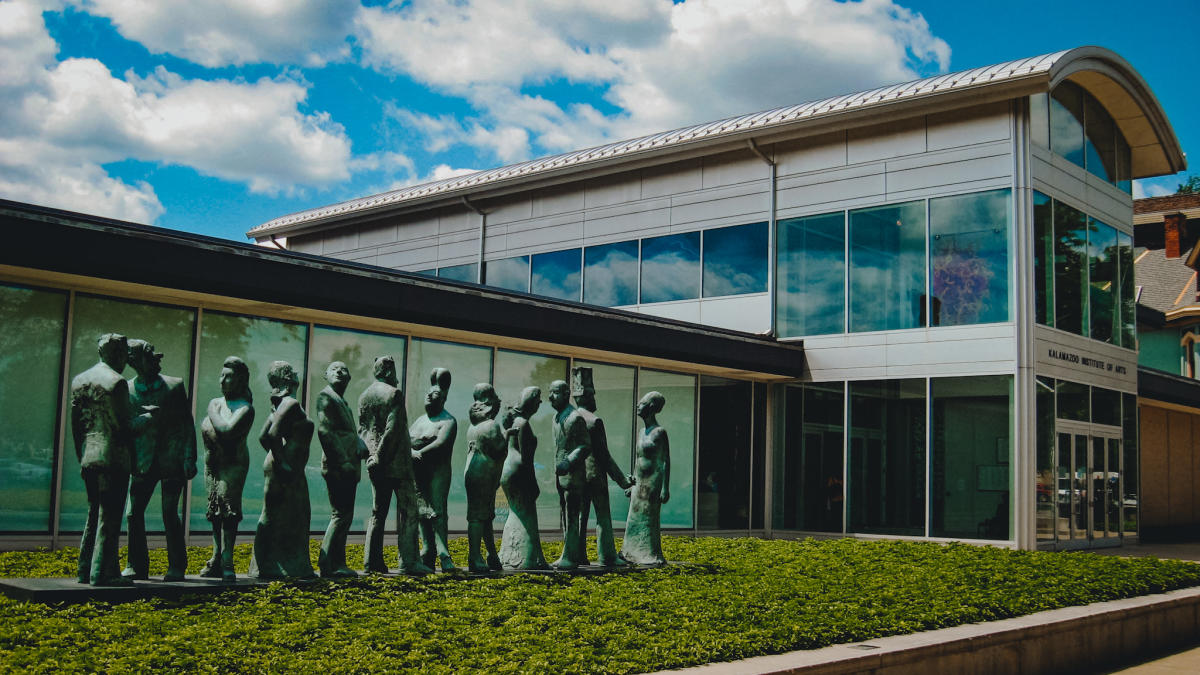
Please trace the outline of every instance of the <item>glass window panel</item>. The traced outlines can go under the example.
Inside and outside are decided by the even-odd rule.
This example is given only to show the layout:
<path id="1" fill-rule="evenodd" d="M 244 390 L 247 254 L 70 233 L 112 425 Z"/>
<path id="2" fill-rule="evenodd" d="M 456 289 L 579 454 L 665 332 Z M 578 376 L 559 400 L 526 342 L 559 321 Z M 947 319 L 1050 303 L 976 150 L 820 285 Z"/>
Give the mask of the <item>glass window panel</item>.
<path id="1" fill-rule="evenodd" d="M 638 377 L 638 399 L 653 390 L 661 393 L 666 401 L 663 411 L 657 416 L 659 424 L 667 432 L 670 446 L 670 500 L 661 507 L 661 524 L 663 528 L 693 528 L 694 474 L 695 470 L 696 376 L 642 369 Z M 643 427 L 642 422 L 637 420 L 637 434 L 641 433 Z"/>
<path id="2" fill-rule="evenodd" d="M 1119 128 L 1115 131 L 1116 141 L 1116 155 L 1117 177 L 1116 184 L 1118 188 L 1127 193 L 1131 193 L 1131 148 Z"/>
<path id="3" fill-rule="evenodd" d="M 1036 528 L 1038 541 L 1055 541 L 1055 482 L 1054 478 L 1055 460 L 1054 453 L 1055 431 L 1055 400 L 1054 379 L 1037 376 L 1035 384 L 1036 421 Z"/>
<path id="4" fill-rule="evenodd" d="M 1036 322 L 1049 326 L 1054 326 L 1054 311 L 1055 305 L 1054 278 L 1055 240 L 1054 233 L 1053 204 L 1051 199 L 1045 195 L 1034 191 L 1034 231 L 1035 235 L 1034 248 L 1035 282 Z"/>
<path id="5" fill-rule="evenodd" d="M 247 440 L 249 464 L 242 500 L 243 518 L 238 529 L 244 533 L 253 533 L 261 514 L 264 481 L 263 464 L 266 454 L 257 438 L 270 413 L 270 387 L 268 375 L 271 364 L 277 360 L 288 361 L 302 378 L 306 376 L 307 368 L 305 361 L 308 327 L 302 324 L 271 319 L 211 312 L 202 315 L 196 395 L 197 439 L 201 476 L 206 450 L 199 435 L 200 426 L 210 400 L 221 397 L 219 378 L 224 360 L 229 356 L 238 356 L 248 365 L 255 417 Z M 204 481 L 199 478 L 192 481 L 190 525 L 193 533 L 211 531 L 211 526 L 205 517 L 208 502 Z M 305 468 L 310 490 L 320 474 Z M 304 392 L 307 384 L 302 381 L 297 392 Z M 306 405 L 305 412 L 311 414 Z"/>
<path id="6" fill-rule="evenodd" d="M 1120 341 L 1120 329 L 1119 284 L 1117 278 L 1117 233 L 1115 229 L 1095 219 L 1090 219 L 1088 239 L 1089 267 L 1089 301 L 1090 335 L 1092 339 L 1108 342 Z"/>
<path id="7" fill-rule="evenodd" d="M 1081 167 L 1085 166 L 1084 154 L 1083 99 L 1083 90 L 1072 82 L 1064 81 L 1057 86 L 1051 94 L 1050 103 L 1050 125 L 1051 147 L 1056 153 Z"/>
<path id="8" fill-rule="evenodd" d="M 519 256 L 505 259 L 486 261 L 484 281 L 489 286 L 524 293 L 529 292 L 529 273 L 530 269 L 529 256 Z"/>
<path id="9" fill-rule="evenodd" d="M 584 280 L 583 301 L 592 304 L 611 307 L 637 304 L 639 243 L 635 240 L 588 247 L 584 249 Z"/>
<path id="10" fill-rule="evenodd" d="M 1060 202 L 1054 202 L 1055 236 L 1054 266 L 1055 282 L 1055 327 L 1079 335 L 1087 335 L 1087 290 L 1088 270 L 1087 241 L 1087 217 L 1081 212 Z"/>
<path id="11" fill-rule="evenodd" d="M 767 272 L 768 228 L 766 222 L 711 229 L 703 232 L 703 297 L 714 297 L 763 292 L 767 292 Z"/>
<path id="12" fill-rule="evenodd" d="M 1113 390 L 1097 387 L 1091 387 L 1091 419 L 1092 423 L 1116 426 L 1121 426 L 1121 393 Z"/>
<path id="13" fill-rule="evenodd" d="M 694 299 L 700 296 L 700 232 L 690 232 L 644 239 L 641 243 L 641 303 L 647 303 Z"/>
<path id="14" fill-rule="evenodd" d="M 1088 495 L 1091 484 L 1091 475 L 1089 455 L 1089 436 L 1083 435 L 1074 435 L 1074 449 L 1071 497 L 1072 528 L 1073 538 L 1077 540 L 1086 540 L 1089 536 L 1088 517 L 1089 513 L 1088 504 Z"/>
<path id="15" fill-rule="evenodd" d="M 778 223 L 777 258 L 777 325 L 780 335 L 787 337 L 839 333 L 844 332 L 845 306 L 845 213 L 838 213 L 783 220 Z"/>
<path id="16" fill-rule="evenodd" d="M 498 349 L 496 356 L 494 386 L 504 405 L 518 405 L 521 391 L 527 386 L 538 386 L 542 391 L 543 404 L 528 422 L 538 440 L 533 470 L 541 492 L 537 504 L 539 529 L 550 531 L 561 531 L 560 524 L 561 518 L 555 473 L 555 443 L 553 435 L 553 426 L 556 413 L 549 401 L 550 384 L 556 380 L 569 381 L 568 360 L 564 358 Z M 497 516 L 494 524 L 497 529 L 502 529 L 508 514 L 507 504 L 502 489 L 497 496 Z"/>
<path id="17" fill-rule="evenodd" d="M 1123 436 L 1122 481 L 1123 533 L 1127 535 L 1137 535 L 1139 531 L 1139 522 L 1140 482 L 1138 413 L 1137 396 L 1133 394 L 1123 394 Z"/>
<path id="18" fill-rule="evenodd" d="M 1057 380 L 1055 384 L 1056 394 L 1056 413 L 1059 419 L 1065 419 L 1086 422 L 1090 421 L 1089 406 L 1089 389 L 1087 385 L 1061 380 Z"/>
<path id="19" fill-rule="evenodd" d="M 700 481 L 697 487 L 697 504 L 696 523 L 698 529 L 749 529 L 750 460 L 751 448 L 751 383 L 702 375 L 700 383 L 700 424 L 697 460 Z"/>
<path id="20" fill-rule="evenodd" d="M 933 325 L 963 325 L 1009 321 L 1009 257 L 1008 246 L 1011 217 L 1011 190 L 1003 189 L 972 194 L 931 199 L 929 203 L 930 233 L 930 270 L 933 299 Z"/>
<path id="21" fill-rule="evenodd" d="M 405 372 L 406 341 L 405 337 L 321 326 L 314 326 L 310 348 L 311 360 L 308 365 L 308 413 L 316 424 L 315 400 L 318 394 L 326 387 L 325 372 L 330 363 L 337 360 L 345 363 L 351 375 L 351 380 L 343 396 L 350 409 L 356 425 L 358 420 L 358 398 L 374 380 L 374 362 L 377 357 L 391 356 L 396 364 L 398 375 Z M 325 481 L 320 472 L 323 450 L 315 432 L 306 472 L 308 478 L 311 503 L 311 531 L 321 531 L 326 528 L 331 513 Z M 352 530 L 363 531 L 371 510 L 371 485 L 364 466 L 356 493 Z M 423 392 L 418 392 L 418 402 Z"/>
<path id="22" fill-rule="evenodd" d="M 842 383 L 823 383 L 789 387 L 786 391 L 786 420 L 781 499 L 783 506 L 781 525 L 783 529 L 828 532 L 843 532 L 843 456 L 844 394 Z"/>
<path id="23" fill-rule="evenodd" d="M 437 270 L 437 277 L 458 281 L 476 283 L 478 280 L 478 268 L 477 263 L 468 263 L 460 265 L 442 267 Z"/>
<path id="24" fill-rule="evenodd" d="M 765 513 L 765 468 L 767 460 L 766 437 L 766 415 L 767 385 L 762 383 L 754 383 L 752 433 L 751 508 L 750 527 L 754 530 L 759 530 L 765 527 L 764 517 Z"/>
<path id="25" fill-rule="evenodd" d="M 1099 102 L 1089 94 L 1085 94 L 1085 143 L 1086 167 L 1089 172 L 1108 182 L 1116 182 L 1116 147 L 1113 119 Z"/>
<path id="26" fill-rule="evenodd" d="M 182 378 L 187 389 L 191 388 L 192 347 L 194 332 L 195 310 L 77 294 L 73 310 L 70 360 L 71 378 L 98 362 L 97 338 L 104 333 L 120 333 L 131 339 L 141 339 L 152 343 L 164 356 L 161 363 L 162 374 Z M 61 488 L 59 526 L 61 531 L 81 532 L 87 517 L 88 503 L 73 440 L 68 432 L 66 437 Z M 146 525 L 149 532 L 163 532 L 160 502 L 156 497 L 147 509 Z M 123 373 L 126 379 L 135 378 L 136 372 L 128 365 Z M 193 484 L 204 482 L 200 472 Z M 198 470 L 202 472 L 202 464 L 198 464 Z"/>
<path id="27" fill-rule="evenodd" d="M 633 466 L 633 447 L 636 399 L 635 384 L 635 368 L 631 367 L 580 361 L 575 361 L 575 365 L 592 369 L 597 408 L 596 413 L 604 422 L 610 454 L 625 475 L 631 474 Z M 610 477 L 608 484 L 610 511 L 614 527 L 623 527 L 627 519 L 629 508 L 629 499 L 621 488 Z M 546 452 L 552 452 L 552 441 Z"/>
<path id="28" fill-rule="evenodd" d="M 577 248 L 547 253 L 532 255 L 531 293 L 564 300 L 579 301 L 581 289 L 581 249 Z"/>
<path id="29" fill-rule="evenodd" d="M 848 530 L 853 532 L 919 536 L 925 534 L 925 467 L 926 407 L 925 380 L 921 379 L 849 382 L 850 421 Z"/>
<path id="30" fill-rule="evenodd" d="M 931 379 L 932 417 L 931 536 L 1006 540 L 1012 539 L 1010 485 L 1012 411 L 1011 404 L 1012 376 L 987 376 L 981 377 L 938 378 Z"/>
<path id="31" fill-rule="evenodd" d="M 850 238 L 850 332 L 915 328 L 925 325 L 925 228 L 925 210 L 923 200 L 902 204 L 851 211 L 849 216 Z"/>
<path id="32" fill-rule="evenodd" d="M 0 380 L 0 429 L 0 475 L 4 476 L 0 494 L 0 531 L 49 532 L 51 528 L 51 499 L 56 431 L 61 403 L 60 388 L 67 301 L 67 293 L 0 285 Z M 79 465 L 72 452 L 71 457 L 62 461 L 63 471 L 79 479 Z M 84 362 L 88 368 L 98 360 L 93 346 L 93 356 Z M 71 521 L 71 529 L 82 529 L 82 522 Z"/>
<path id="33" fill-rule="evenodd" d="M 1134 250 L 1132 236 L 1118 231 L 1117 240 L 1118 251 L 1117 258 L 1118 267 L 1117 271 L 1119 291 L 1119 311 L 1120 339 L 1117 343 L 1124 347 L 1131 349 L 1137 349 L 1137 337 Z"/>
<path id="34" fill-rule="evenodd" d="M 1030 110 L 1031 140 L 1042 147 L 1050 148 L 1048 97 L 1046 93 L 1030 95 Z"/>
<path id="35" fill-rule="evenodd" d="M 472 394 L 476 383 L 490 383 L 492 374 L 492 349 L 484 347 L 432 340 L 413 338 L 411 342 L 406 371 L 406 406 L 410 425 L 424 414 L 424 396 L 430 387 L 430 375 L 434 368 L 448 368 L 451 372 L 452 382 L 445 401 L 445 410 L 456 418 L 457 431 L 451 458 L 451 485 L 448 498 L 448 526 L 450 530 L 466 531 L 466 498 L 463 480 L 467 451 L 467 431 L 470 426 L 468 411 L 473 400 Z M 503 528 L 503 521 L 498 520 L 497 526 Z M 389 527 L 394 527 L 394 520 L 389 522 Z"/>
<path id="36" fill-rule="evenodd" d="M 1064 433 L 1057 433 L 1057 446 L 1055 504 L 1055 520 L 1056 536 L 1059 541 L 1072 539 L 1073 510 L 1076 502 L 1072 474 L 1072 435 Z"/>
<path id="37" fill-rule="evenodd" d="M 418 275 L 429 276 L 437 276 L 437 268 L 431 268 L 429 269 L 417 270 L 413 272 Z"/>

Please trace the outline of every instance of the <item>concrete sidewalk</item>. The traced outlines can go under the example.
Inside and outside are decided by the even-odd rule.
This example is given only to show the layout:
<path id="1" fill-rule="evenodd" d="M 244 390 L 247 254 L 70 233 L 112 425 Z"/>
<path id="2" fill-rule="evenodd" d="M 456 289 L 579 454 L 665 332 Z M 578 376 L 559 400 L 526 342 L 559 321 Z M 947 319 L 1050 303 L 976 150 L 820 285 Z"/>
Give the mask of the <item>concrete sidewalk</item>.
<path id="1" fill-rule="evenodd" d="M 1140 675 L 1178 675 L 1184 673 L 1193 674 L 1200 673 L 1200 647 L 1199 647 L 1172 654 L 1168 656 L 1127 668 L 1107 672 L 1111 674 Z"/>

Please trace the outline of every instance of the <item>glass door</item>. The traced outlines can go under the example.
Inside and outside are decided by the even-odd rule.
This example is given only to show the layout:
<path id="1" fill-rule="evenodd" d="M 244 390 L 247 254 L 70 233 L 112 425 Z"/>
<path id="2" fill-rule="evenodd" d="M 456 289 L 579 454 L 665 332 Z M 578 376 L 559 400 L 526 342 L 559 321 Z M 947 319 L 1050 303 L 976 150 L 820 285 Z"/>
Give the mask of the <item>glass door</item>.
<path id="1" fill-rule="evenodd" d="M 1123 523 L 1122 498 L 1124 488 L 1121 469 L 1122 455 L 1120 432 L 1092 425 L 1064 424 L 1060 420 L 1056 451 L 1055 530 L 1059 548 L 1072 549 L 1094 547 L 1120 546 Z"/>

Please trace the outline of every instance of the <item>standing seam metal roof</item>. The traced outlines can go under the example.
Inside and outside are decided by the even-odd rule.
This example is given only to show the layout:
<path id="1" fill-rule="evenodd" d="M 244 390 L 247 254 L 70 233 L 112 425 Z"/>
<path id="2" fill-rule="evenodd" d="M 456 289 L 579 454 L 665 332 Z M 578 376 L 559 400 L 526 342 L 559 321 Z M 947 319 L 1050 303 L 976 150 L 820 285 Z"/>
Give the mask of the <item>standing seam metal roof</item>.
<path id="1" fill-rule="evenodd" d="M 438 195 L 453 197 L 458 193 L 465 196 L 473 189 L 568 167 L 585 167 L 590 163 L 675 146 L 684 147 L 691 143 L 752 130 L 768 130 L 800 121 L 806 121 L 837 113 L 895 102 L 904 99 L 913 99 L 1049 73 L 1068 53 L 1089 56 L 1098 52 L 1120 61 L 1119 57 L 1107 50 L 1085 47 L 916 80 L 906 83 L 738 116 L 510 165 L 408 187 L 280 217 L 253 228 L 246 235 L 264 237 L 299 225 Z"/>

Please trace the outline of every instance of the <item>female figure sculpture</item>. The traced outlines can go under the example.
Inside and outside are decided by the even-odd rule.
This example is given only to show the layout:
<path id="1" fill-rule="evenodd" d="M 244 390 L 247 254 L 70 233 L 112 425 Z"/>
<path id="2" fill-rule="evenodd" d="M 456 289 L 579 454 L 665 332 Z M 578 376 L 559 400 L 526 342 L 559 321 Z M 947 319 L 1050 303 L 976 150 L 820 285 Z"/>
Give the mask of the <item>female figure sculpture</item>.
<path id="1" fill-rule="evenodd" d="M 271 398 L 272 410 L 258 439 L 267 453 L 263 466 L 265 477 L 263 508 L 257 528 L 250 574 L 263 579 L 306 578 L 314 576 L 309 553 L 310 506 L 307 481 L 304 473 L 314 426 L 294 396 L 300 380 L 291 365 L 283 360 L 272 363 L 268 378 L 272 388 Z"/>
<path id="2" fill-rule="evenodd" d="M 503 466 L 500 481 L 509 505 L 509 513 L 503 531 L 501 549 L 498 556 L 505 566 L 520 569 L 550 569 L 541 548 L 536 507 L 536 500 L 540 491 L 535 477 L 533 457 L 537 446 L 537 440 L 528 421 L 541 406 L 540 388 L 531 386 L 522 390 L 519 405 L 506 411 L 504 424 L 508 438 L 508 454 Z"/>
<path id="3" fill-rule="evenodd" d="M 669 501 L 670 458 L 667 431 L 657 424 L 656 416 L 663 408 L 666 399 L 660 393 L 651 391 L 637 403 L 637 415 L 643 419 L 644 427 L 637 440 L 634 471 L 635 485 L 626 491 L 631 500 L 621 555 L 629 562 L 646 565 L 659 565 L 667 563 L 661 549 L 661 506 Z"/>
<path id="4" fill-rule="evenodd" d="M 234 580 L 233 549 L 239 523 L 243 516 L 242 495 L 249 464 L 249 457 L 246 440 L 254 419 L 248 367 L 239 357 L 229 356 L 224 361 L 220 376 L 221 397 L 212 399 L 208 405 L 206 415 L 201 424 L 202 441 L 206 449 L 204 476 L 208 499 L 206 517 L 213 525 L 213 554 L 201 571 L 201 576 Z"/>
<path id="5" fill-rule="evenodd" d="M 468 568 L 473 574 L 502 568 L 494 543 L 493 523 L 495 516 L 495 497 L 499 486 L 503 463 L 507 454 L 504 432 L 496 417 L 500 408 L 500 400 L 491 384 L 476 384 L 473 394 L 474 401 L 469 410 L 471 426 L 468 431 L 468 453 L 465 471 L 465 484 L 467 496 L 467 509 L 469 553 Z M 481 544 L 488 550 L 486 562 L 482 556 Z"/>

